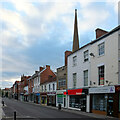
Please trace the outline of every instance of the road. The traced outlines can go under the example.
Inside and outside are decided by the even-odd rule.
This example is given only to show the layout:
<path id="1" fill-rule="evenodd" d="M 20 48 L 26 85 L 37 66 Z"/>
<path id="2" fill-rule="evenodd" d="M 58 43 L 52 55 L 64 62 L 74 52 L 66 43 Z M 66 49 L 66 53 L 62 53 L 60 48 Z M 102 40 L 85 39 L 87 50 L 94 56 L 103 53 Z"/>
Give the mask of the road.
<path id="1" fill-rule="evenodd" d="M 39 119 L 42 118 L 62 118 L 62 120 L 67 118 L 78 118 L 82 120 L 82 119 L 86 120 L 88 119 L 92 120 L 96 120 L 96 118 L 92 119 L 94 118 L 90 117 L 84 115 L 72 113 L 64 111 L 51 108 L 39 105 L 40 104 L 36 104 L 27 102 L 28 103 L 19 101 L 13 99 L 3 98 L 3 99 L 5 102 L 5 107 L 3 107 L 3 111 L 4 111 L 6 117 L 8 118 L 12 118 L 13 116 L 14 111 L 16 111 L 17 115 L 17 118 L 22 118 L 21 120 L 24 118 L 28 119 L 29 120 L 30 120 L 30 118 L 37 120 L 39 117 Z"/>

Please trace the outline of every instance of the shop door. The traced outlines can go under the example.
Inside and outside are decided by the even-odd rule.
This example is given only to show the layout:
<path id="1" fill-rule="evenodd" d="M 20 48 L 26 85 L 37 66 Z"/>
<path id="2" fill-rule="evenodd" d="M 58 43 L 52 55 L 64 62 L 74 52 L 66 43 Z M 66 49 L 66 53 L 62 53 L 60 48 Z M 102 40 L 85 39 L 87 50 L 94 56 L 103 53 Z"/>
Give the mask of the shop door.
<path id="1" fill-rule="evenodd" d="M 64 98 L 64 108 L 66 105 L 66 98 Z"/>
<path id="2" fill-rule="evenodd" d="M 38 105 L 38 96 L 36 96 L 36 102 Z"/>
<path id="3" fill-rule="evenodd" d="M 86 111 L 86 97 L 82 97 L 81 99 L 80 97 L 80 107 L 81 111 Z"/>
<path id="4" fill-rule="evenodd" d="M 113 116 L 113 99 L 108 99 L 108 102 L 107 113 L 108 116 Z"/>

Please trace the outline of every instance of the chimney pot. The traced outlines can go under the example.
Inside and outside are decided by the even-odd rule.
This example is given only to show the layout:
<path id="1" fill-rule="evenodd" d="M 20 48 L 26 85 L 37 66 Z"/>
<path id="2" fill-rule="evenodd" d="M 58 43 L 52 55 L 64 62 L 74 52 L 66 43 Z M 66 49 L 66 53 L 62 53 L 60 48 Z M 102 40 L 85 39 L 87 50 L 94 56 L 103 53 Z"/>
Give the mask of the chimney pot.
<path id="1" fill-rule="evenodd" d="M 47 66 L 45 67 L 50 69 L 50 65 L 45 65 Z"/>

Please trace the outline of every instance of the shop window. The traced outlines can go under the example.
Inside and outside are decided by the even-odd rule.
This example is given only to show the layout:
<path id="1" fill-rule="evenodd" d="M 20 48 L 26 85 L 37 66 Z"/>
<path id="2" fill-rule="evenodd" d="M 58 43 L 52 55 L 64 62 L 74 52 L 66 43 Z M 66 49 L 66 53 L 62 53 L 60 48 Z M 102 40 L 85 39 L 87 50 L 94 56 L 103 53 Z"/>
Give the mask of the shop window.
<path id="1" fill-rule="evenodd" d="M 78 96 L 80 95 L 76 95 L 74 96 L 70 96 L 69 105 L 69 107 L 76 108 L 78 108 L 83 111 L 86 111 L 86 96 L 84 95 Z"/>
<path id="2" fill-rule="evenodd" d="M 76 88 L 76 82 L 77 74 L 75 73 L 73 73 L 73 88 Z"/>
<path id="3" fill-rule="evenodd" d="M 88 86 L 88 70 L 85 70 L 84 73 L 84 86 Z"/>
<path id="4" fill-rule="evenodd" d="M 74 56 L 73 59 L 73 66 L 76 66 L 77 64 L 77 56 Z"/>
<path id="5" fill-rule="evenodd" d="M 63 104 L 63 96 L 64 95 L 60 94 L 58 95 L 57 96 L 57 103 L 59 103 Z"/>
<path id="6" fill-rule="evenodd" d="M 104 55 L 104 42 L 98 45 L 98 52 L 99 56 Z"/>
<path id="7" fill-rule="evenodd" d="M 88 51 L 87 49 L 84 53 L 84 62 L 88 61 L 89 60 L 89 56 Z"/>
<path id="8" fill-rule="evenodd" d="M 106 111 L 107 109 L 107 99 L 106 95 L 93 95 L 93 107 L 92 105 L 93 108 L 91 109 L 95 110 Z"/>
<path id="9" fill-rule="evenodd" d="M 99 67 L 98 68 L 98 78 L 99 76 L 98 80 L 99 78 L 99 85 L 104 85 L 104 65 Z"/>

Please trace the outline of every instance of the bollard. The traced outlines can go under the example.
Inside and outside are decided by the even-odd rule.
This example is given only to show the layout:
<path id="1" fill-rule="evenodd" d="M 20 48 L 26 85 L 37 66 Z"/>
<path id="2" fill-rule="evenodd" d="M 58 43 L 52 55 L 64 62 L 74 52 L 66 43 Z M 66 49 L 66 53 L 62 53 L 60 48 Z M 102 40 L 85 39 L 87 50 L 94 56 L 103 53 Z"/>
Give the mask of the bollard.
<path id="1" fill-rule="evenodd" d="M 4 105 L 4 101 L 2 101 L 3 107 Z"/>
<path id="2" fill-rule="evenodd" d="M 14 120 L 16 120 L 16 111 L 14 111 Z"/>
<path id="3" fill-rule="evenodd" d="M 61 110 L 61 104 L 58 104 L 58 110 Z"/>

